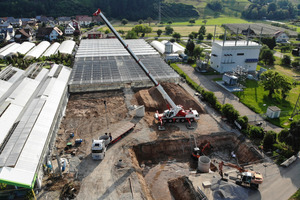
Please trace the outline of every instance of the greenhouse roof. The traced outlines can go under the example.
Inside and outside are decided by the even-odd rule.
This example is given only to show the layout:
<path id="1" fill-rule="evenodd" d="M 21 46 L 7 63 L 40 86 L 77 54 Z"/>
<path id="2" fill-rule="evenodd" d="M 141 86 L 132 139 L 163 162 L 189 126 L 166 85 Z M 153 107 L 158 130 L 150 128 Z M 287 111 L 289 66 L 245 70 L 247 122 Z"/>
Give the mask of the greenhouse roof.
<path id="1" fill-rule="evenodd" d="M 43 53 L 50 45 L 51 44 L 47 41 L 43 41 L 40 43 L 34 48 L 28 52 L 24 58 L 39 58 Z"/>
<path id="2" fill-rule="evenodd" d="M 67 41 L 63 41 L 57 50 L 56 54 L 59 50 L 60 53 L 65 54 L 72 54 L 74 48 L 76 43 L 74 42 L 76 41 L 69 40 L 65 40 Z"/>
<path id="3" fill-rule="evenodd" d="M 48 57 L 56 53 L 56 52 L 60 45 L 58 42 L 53 43 L 45 52 L 44 52 L 42 56 Z"/>

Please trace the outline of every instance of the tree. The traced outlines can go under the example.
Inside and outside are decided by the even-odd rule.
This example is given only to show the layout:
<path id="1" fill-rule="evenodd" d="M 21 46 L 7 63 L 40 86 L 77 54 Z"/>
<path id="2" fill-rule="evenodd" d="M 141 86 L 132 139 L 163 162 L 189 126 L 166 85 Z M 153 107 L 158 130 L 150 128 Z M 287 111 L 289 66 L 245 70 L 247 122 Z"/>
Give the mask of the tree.
<path id="1" fill-rule="evenodd" d="M 227 118 L 229 122 L 233 123 L 234 121 L 238 119 L 239 115 L 239 112 L 236 110 L 234 108 L 231 104 L 224 104 L 222 107 L 221 111 L 223 115 Z"/>
<path id="2" fill-rule="evenodd" d="M 201 56 L 204 49 L 199 47 L 200 46 L 198 46 L 194 48 L 193 55 L 197 61 L 198 60 L 199 60 Z"/>
<path id="3" fill-rule="evenodd" d="M 268 90 L 269 92 L 268 96 L 271 97 L 275 92 L 275 90 L 277 90 L 281 89 L 282 91 L 282 97 L 284 97 L 285 98 L 287 93 L 291 90 L 292 86 L 292 84 L 289 79 L 282 75 L 277 72 L 271 71 L 273 70 L 269 70 L 261 74 L 261 82 L 265 90 Z"/>
<path id="4" fill-rule="evenodd" d="M 158 29 L 157 32 L 158 37 L 160 37 L 160 35 L 161 35 L 163 31 L 160 29 Z"/>
<path id="5" fill-rule="evenodd" d="M 193 40 L 194 39 L 194 35 L 191 33 L 188 35 L 189 39 Z"/>
<path id="6" fill-rule="evenodd" d="M 166 22 L 170 25 L 172 24 L 172 21 L 170 21 Z"/>
<path id="7" fill-rule="evenodd" d="M 128 20 L 124 18 L 121 20 L 121 24 L 125 25 L 128 24 Z"/>
<path id="8" fill-rule="evenodd" d="M 291 57 L 287 55 L 284 55 L 281 61 L 281 65 L 288 66 L 292 65 L 291 64 Z"/>
<path id="9" fill-rule="evenodd" d="M 139 24 L 143 24 L 143 20 L 141 19 L 139 20 L 138 21 Z"/>
<path id="10" fill-rule="evenodd" d="M 267 45 L 272 51 L 276 45 L 276 42 L 275 37 L 265 37 L 261 39 L 262 43 Z"/>
<path id="11" fill-rule="evenodd" d="M 273 146 L 273 145 L 276 141 L 276 132 L 272 131 L 268 131 L 265 135 L 263 141 L 263 146 L 264 150 L 269 151 L 267 150 L 272 150 Z"/>
<path id="12" fill-rule="evenodd" d="M 201 22 L 204 23 L 206 26 L 207 20 L 206 19 Z"/>
<path id="13" fill-rule="evenodd" d="M 299 151 L 300 145 L 299 146 L 300 142 L 300 120 L 296 121 L 295 121 L 291 123 L 290 128 L 290 133 L 292 140 L 291 145 L 295 151 Z"/>
<path id="14" fill-rule="evenodd" d="M 206 33 L 206 29 L 204 25 L 202 25 L 199 30 L 198 33 L 199 34 L 205 35 Z"/>
<path id="15" fill-rule="evenodd" d="M 138 37 L 136 32 L 132 30 L 130 31 L 128 31 L 125 37 L 127 39 L 137 39 Z"/>
<path id="16" fill-rule="evenodd" d="M 132 30 L 133 32 L 134 30 L 137 34 L 138 37 L 139 33 L 144 33 L 145 32 L 145 28 L 144 25 L 137 25 L 133 27 Z"/>
<path id="17" fill-rule="evenodd" d="M 173 33 L 174 29 L 169 26 L 167 26 L 166 25 L 165 30 L 166 35 L 171 35 Z"/>
<path id="18" fill-rule="evenodd" d="M 264 137 L 264 132 L 263 128 L 256 126 L 251 126 L 249 132 L 250 138 L 253 139 L 263 139 Z"/>
<path id="19" fill-rule="evenodd" d="M 176 39 L 176 41 L 180 41 L 181 36 L 180 33 L 174 32 L 172 36 L 172 37 Z"/>
<path id="20" fill-rule="evenodd" d="M 211 40 L 213 36 L 212 33 L 208 33 L 207 36 L 207 40 Z"/>
<path id="21" fill-rule="evenodd" d="M 193 53 L 195 46 L 194 42 L 192 40 L 188 40 L 186 47 L 186 52 L 185 53 L 189 56 L 193 56 Z"/>
<path id="22" fill-rule="evenodd" d="M 111 32 L 110 29 L 106 29 L 105 32 L 105 34 L 107 34 Z"/>
<path id="23" fill-rule="evenodd" d="M 200 41 L 204 40 L 204 38 L 203 34 L 199 34 L 198 36 L 198 40 L 200 40 Z"/>
<path id="24" fill-rule="evenodd" d="M 273 53 L 267 46 L 263 46 L 260 52 L 259 59 L 265 63 L 265 64 L 272 65 L 274 64 L 275 59 L 273 55 Z"/>
<path id="25" fill-rule="evenodd" d="M 197 38 L 198 34 L 197 32 L 193 32 L 191 33 L 193 36 L 193 38 Z"/>
<path id="26" fill-rule="evenodd" d="M 191 25 L 195 24 L 195 19 L 190 19 L 189 22 Z"/>
<path id="27" fill-rule="evenodd" d="M 149 18 L 148 16 L 147 21 L 149 25 L 150 27 L 150 25 L 153 20 L 150 16 Z"/>
<path id="28" fill-rule="evenodd" d="M 123 30 L 118 30 L 119 33 L 123 35 L 125 34 L 125 31 Z"/>

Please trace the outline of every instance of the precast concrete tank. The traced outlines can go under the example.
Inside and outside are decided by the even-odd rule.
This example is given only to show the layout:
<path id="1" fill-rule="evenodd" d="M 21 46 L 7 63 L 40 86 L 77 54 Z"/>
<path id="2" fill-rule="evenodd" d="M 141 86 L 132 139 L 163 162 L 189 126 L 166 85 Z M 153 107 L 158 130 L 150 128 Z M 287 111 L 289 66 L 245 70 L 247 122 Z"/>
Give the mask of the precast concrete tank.
<path id="1" fill-rule="evenodd" d="M 173 44 L 171 42 L 167 42 L 165 45 L 165 54 L 171 54 L 173 51 Z"/>
<path id="2" fill-rule="evenodd" d="M 198 169 L 200 172 L 207 173 L 209 172 L 210 166 L 211 161 L 209 157 L 205 156 L 200 156 L 198 160 Z"/>

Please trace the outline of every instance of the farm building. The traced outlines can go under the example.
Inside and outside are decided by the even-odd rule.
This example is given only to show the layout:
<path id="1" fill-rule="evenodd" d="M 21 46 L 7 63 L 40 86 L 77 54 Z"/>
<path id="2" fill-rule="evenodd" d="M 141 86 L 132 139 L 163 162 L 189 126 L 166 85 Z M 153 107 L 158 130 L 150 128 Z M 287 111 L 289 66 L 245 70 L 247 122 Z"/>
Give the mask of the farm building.
<path id="1" fill-rule="evenodd" d="M 45 160 L 49 152 L 49 148 L 52 144 L 57 130 L 67 102 L 67 83 L 71 70 L 64 66 L 53 65 L 51 70 L 46 69 L 37 64 L 33 64 L 25 71 L 9 66 L 0 72 L 0 86 L 1 90 L 0 97 L 0 124 L 1 128 L 0 139 L 0 183 L 26 188 L 33 188 L 36 182 L 40 185 L 43 171 L 42 164 Z"/>
<path id="2" fill-rule="evenodd" d="M 47 41 L 41 41 L 43 42 L 39 43 L 36 47 L 31 50 L 25 55 L 24 59 L 28 59 L 39 58 L 45 51 L 50 45 L 51 44 Z"/>
<path id="3" fill-rule="evenodd" d="M 58 52 L 60 52 L 62 54 L 72 54 L 74 48 L 76 43 L 74 42 L 76 41 L 69 40 L 65 40 L 67 41 L 63 41 L 57 50 L 56 54 Z"/>
<path id="4" fill-rule="evenodd" d="M 248 30 L 249 28 L 249 36 L 259 36 L 260 34 L 263 36 L 269 37 L 273 37 L 274 36 L 276 32 L 280 31 L 283 32 L 287 32 L 290 37 L 297 37 L 297 32 L 292 30 L 283 28 L 281 27 L 273 26 L 268 24 L 260 23 L 254 23 L 252 24 L 224 24 L 224 27 L 230 30 L 232 32 L 230 33 L 236 34 L 238 30 L 240 35 L 242 32 L 245 36 L 246 35 L 248 34 Z"/>
<path id="5" fill-rule="evenodd" d="M 211 67 L 220 73 L 231 72 L 238 66 L 241 66 L 248 70 L 248 72 L 252 72 L 256 71 L 257 64 L 260 50 L 261 46 L 257 43 L 250 41 L 249 42 L 245 41 L 216 41 L 212 43 L 211 63 Z"/>
<path id="6" fill-rule="evenodd" d="M 131 87 L 143 87 L 152 86 L 152 83 L 142 70 L 117 39 L 89 39 L 81 41 L 79 48 L 75 57 L 75 61 L 69 84 L 69 92 L 101 91 L 102 90 L 119 89 L 123 88 L 127 85 L 131 85 Z M 177 82 L 179 79 L 179 75 L 163 61 L 157 51 L 156 51 L 147 43 L 141 39 L 135 40 L 125 40 L 129 47 L 138 57 L 157 80 L 162 81 Z"/>
<path id="7" fill-rule="evenodd" d="M 44 52 L 42 56 L 48 57 L 54 54 L 56 54 L 58 47 L 59 49 L 60 44 L 57 42 L 54 43 Z"/>

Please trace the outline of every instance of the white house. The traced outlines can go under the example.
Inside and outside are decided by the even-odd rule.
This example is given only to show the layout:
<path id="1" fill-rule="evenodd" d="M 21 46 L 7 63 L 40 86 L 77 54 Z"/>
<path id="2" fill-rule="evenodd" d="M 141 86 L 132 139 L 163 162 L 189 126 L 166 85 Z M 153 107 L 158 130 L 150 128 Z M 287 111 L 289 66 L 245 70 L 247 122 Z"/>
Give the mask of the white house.
<path id="1" fill-rule="evenodd" d="M 74 33 L 75 29 L 71 24 L 70 22 L 65 29 L 65 34 L 68 35 L 72 35 Z"/>
<path id="2" fill-rule="evenodd" d="M 76 19 L 82 27 L 82 25 L 83 25 L 87 25 L 86 26 L 90 24 L 91 22 L 92 24 L 92 17 L 85 15 L 78 15 L 77 17 L 76 15 Z"/>
<path id="3" fill-rule="evenodd" d="M 248 70 L 248 72 L 256 71 L 257 64 L 259 56 L 261 45 L 257 43 L 250 41 L 249 42 L 242 40 L 244 41 L 214 41 L 212 44 L 211 60 L 210 60 L 212 68 L 221 73 L 232 72 L 237 66 L 241 66 Z"/>
<path id="4" fill-rule="evenodd" d="M 275 39 L 277 43 L 287 43 L 289 39 L 288 35 L 284 32 L 282 31 L 278 31 L 273 35 L 275 35 Z"/>

